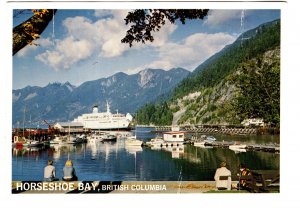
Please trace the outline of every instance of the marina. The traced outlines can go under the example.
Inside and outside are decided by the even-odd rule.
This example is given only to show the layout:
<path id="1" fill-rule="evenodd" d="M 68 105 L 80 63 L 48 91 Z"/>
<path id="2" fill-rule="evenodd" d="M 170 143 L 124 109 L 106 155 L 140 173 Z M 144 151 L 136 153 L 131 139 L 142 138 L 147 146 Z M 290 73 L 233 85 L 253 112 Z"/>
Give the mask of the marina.
<path id="1" fill-rule="evenodd" d="M 156 132 L 150 128 L 138 128 L 132 132 L 108 132 L 109 135 L 113 134 L 117 137 L 115 141 L 104 141 L 101 139 L 91 140 L 96 137 L 101 137 L 100 133 L 91 133 L 87 134 L 87 142 L 75 144 L 61 143 L 52 144 L 48 143 L 38 147 L 23 147 L 13 146 L 12 151 L 12 181 L 33 180 L 43 180 L 43 169 L 46 165 L 49 159 L 53 159 L 57 172 L 57 177 L 61 179 L 63 165 L 69 158 L 73 161 L 79 180 L 102 180 L 143 181 L 176 181 L 180 179 L 184 181 L 213 181 L 213 176 L 218 165 L 221 161 L 226 160 L 232 173 L 238 173 L 239 163 L 246 163 L 252 170 L 279 170 L 279 154 L 276 152 L 266 152 L 257 148 L 262 146 L 262 142 L 266 143 L 265 148 L 271 149 L 274 140 L 279 144 L 279 138 L 260 136 L 251 136 L 251 138 L 246 138 L 240 137 L 239 141 L 248 146 L 246 152 L 236 152 L 230 149 L 229 145 L 216 146 L 216 143 L 222 144 L 224 142 L 236 141 L 237 137 L 227 136 L 215 136 L 216 140 L 209 144 L 200 142 L 192 144 L 190 140 L 177 144 L 173 142 L 173 146 L 165 143 L 162 134 Z M 152 142 L 151 141 L 160 141 L 164 145 L 158 144 L 155 146 L 141 146 L 140 143 Z M 191 139 L 188 133 L 186 137 Z"/>

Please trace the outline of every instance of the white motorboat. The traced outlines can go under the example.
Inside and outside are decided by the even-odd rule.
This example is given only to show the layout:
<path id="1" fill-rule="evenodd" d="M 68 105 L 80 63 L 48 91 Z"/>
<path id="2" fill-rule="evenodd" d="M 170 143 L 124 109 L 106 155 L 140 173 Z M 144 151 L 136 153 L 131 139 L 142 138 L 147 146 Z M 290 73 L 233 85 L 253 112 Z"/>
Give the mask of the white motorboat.
<path id="1" fill-rule="evenodd" d="M 246 149 L 247 145 L 245 144 L 232 144 L 234 145 L 230 145 L 229 148 L 230 149 Z"/>
<path id="2" fill-rule="evenodd" d="M 88 143 L 95 143 L 93 144 L 98 143 L 103 141 L 103 140 L 101 136 L 99 135 L 93 134 L 95 135 L 90 135 L 92 136 L 88 137 Z"/>
<path id="3" fill-rule="evenodd" d="M 43 145 L 43 143 L 35 140 L 27 140 L 28 145 L 31 147 L 38 147 Z"/>
<path id="4" fill-rule="evenodd" d="M 54 136 L 56 137 L 52 140 L 50 140 L 50 144 L 59 144 L 63 143 L 64 140 L 65 142 L 66 138 L 65 136 Z"/>
<path id="5" fill-rule="evenodd" d="M 74 143 L 78 144 L 81 143 L 86 143 L 87 141 L 87 139 L 85 135 L 83 133 L 82 135 L 76 136 L 74 140 L 73 139 Z"/>
<path id="6" fill-rule="evenodd" d="M 246 152 L 247 145 L 243 144 L 235 144 L 237 143 L 234 144 L 229 146 L 229 149 L 235 152 L 236 153 L 242 152 Z"/>
<path id="7" fill-rule="evenodd" d="M 136 136 L 132 136 L 125 139 L 125 144 L 131 146 L 141 146 L 143 143 L 143 141 L 136 139 Z"/>
<path id="8" fill-rule="evenodd" d="M 216 141 L 216 138 L 212 136 L 208 136 L 206 139 L 206 141 L 212 142 Z"/>
<path id="9" fill-rule="evenodd" d="M 146 144 L 147 146 L 156 147 L 162 147 L 165 142 L 164 141 L 162 138 L 153 138 L 155 139 L 151 139 L 148 143 L 147 141 Z"/>
<path id="10" fill-rule="evenodd" d="M 197 147 L 201 147 L 205 146 L 205 141 L 196 141 L 198 142 L 194 142 L 193 145 Z"/>

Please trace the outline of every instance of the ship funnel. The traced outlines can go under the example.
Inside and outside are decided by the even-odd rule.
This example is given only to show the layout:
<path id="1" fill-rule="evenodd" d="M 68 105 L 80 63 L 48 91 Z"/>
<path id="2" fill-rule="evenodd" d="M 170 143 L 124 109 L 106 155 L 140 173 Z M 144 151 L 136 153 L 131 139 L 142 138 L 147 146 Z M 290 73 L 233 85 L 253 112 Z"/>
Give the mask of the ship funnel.
<path id="1" fill-rule="evenodd" d="M 96 104 L 94 107 L 93 105 L 93 109 L 92 112 L 94 113 L 98 113 L 98 106 Z"/>
<path id="2" fill-rule="evenodd" d="M 127 113 L 126 116 L 127 120 L 129 120 L 131 122 L 133 119 L 132 115 L 129 113 Z"/>

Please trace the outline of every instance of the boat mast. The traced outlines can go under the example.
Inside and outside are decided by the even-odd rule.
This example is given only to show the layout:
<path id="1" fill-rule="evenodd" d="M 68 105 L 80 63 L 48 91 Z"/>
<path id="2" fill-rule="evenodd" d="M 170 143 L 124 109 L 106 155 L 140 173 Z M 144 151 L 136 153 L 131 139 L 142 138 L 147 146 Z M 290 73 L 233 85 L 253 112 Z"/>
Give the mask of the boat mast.
<path id="1" fill-rule="evenodd" d="M 108 103 L 108 101 L 106 101 L 107 103 L 107 113 L 110 113 L 110 107 Z"/>
<path id="2" fill-rule="evenodd" d="M 26 111 L 26 105 L 24 109 L 23 120 L 23 139 L 25 136 L 25 121 L 26 115 L 25 117 Z"/>
<path id="3" fill-rule="evenodd" d="M 17 135 L 19 138 L 19 127 L 20 123 L 21 122 L 17 121 Z"/>
<path id="4" fill-rule="evenodd" d="M 70 142 L 70 123 L 69 126 L 68 135 L 68 139 Z"/>
<path id="5" fill-rule="evenodd" d="M 30 143 L 31 131 L 31 113 L 30 116 L 30 121 L 29 134 L 29 141 Z"/>

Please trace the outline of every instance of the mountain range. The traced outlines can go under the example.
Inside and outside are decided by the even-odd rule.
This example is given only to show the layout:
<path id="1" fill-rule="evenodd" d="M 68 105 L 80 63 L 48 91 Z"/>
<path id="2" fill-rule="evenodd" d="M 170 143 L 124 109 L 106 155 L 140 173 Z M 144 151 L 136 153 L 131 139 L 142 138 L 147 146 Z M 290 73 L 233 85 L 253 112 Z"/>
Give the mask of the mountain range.
<path id="1" fill-rule="evenodd" d="M 259 26 L 242 34 L 231 44 L 227 46 L 200 65 L 192 73 L 182 68 L 174 68 L 168 71 L 160 69 L 145 69 L 136 74 L 130 75 L 121 72 L 106 78 L 86 82 L 77 87 L 69 83 L 52 83 L 44 87 L 30 86 L 17 90 L 13 90 L 13 124 L 16 125 L 17 121 L 22 122 L 24 115 L 24 108 L 26 108 L 26 119 L 28 123 L 28 113 L 32 116 L 33 123 L 38 123 L 44 120 L 51 122 L 72 120 L 79 115 L 91 112 L 93 105 L 98 105 L 101 111 L 106 111 L 106 102 L 110 103 L 112 112 L 128 113 L 138 113 L 137 121 L 141 124 L 167 125 L 174 124 L 239 124 L 243 119 L 258 117 L 271 124 L 279 126 L 280 74 L 280 20 L 275 20 Z"/>
<path id="2" fill-rule="evenodd" d="M 158 97 L 170 91 L 183 79 L 191 72 L 182 68 L 174 68 L 167 71 L 160 69 L 146 69 L 132 75 L 129 75 L 122 72 L 117 73 L 109 77 L 85 82 L 77 87 L 68 82 L 64 83 L 49 83 L 46 87 L 28 86 L 24 88 L 12 91 L 13 115 L 13 126 L 21 125 L 25 114 L 27 127 L 31 116 L 32 126 L 41 125 L 45 119 L 50 123 L 61 121 L 69 121 L 84 113 L 90 113 L 94 105 L 98 105 L 101 111 L 106 111 L 106 102 L 110 103 L 110 108 L 112 112 L 128 113 L 127 112 L 133 113 L 139 108 L 145 104 L 153 101 Z M 23 113 L 25 109 L 26 114 Z"/>

